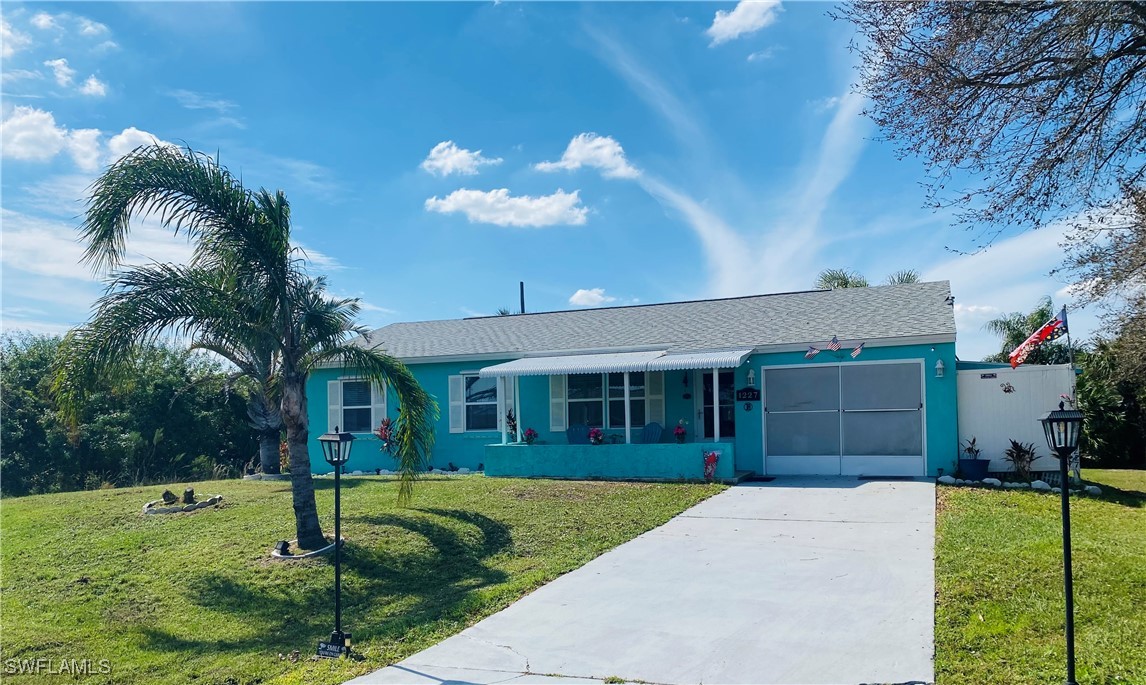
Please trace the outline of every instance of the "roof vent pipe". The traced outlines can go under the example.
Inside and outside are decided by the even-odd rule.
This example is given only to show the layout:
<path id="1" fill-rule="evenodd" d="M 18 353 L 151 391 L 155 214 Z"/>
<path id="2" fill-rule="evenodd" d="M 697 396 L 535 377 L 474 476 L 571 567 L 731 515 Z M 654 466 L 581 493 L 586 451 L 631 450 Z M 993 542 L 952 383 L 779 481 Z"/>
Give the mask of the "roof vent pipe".
<path id="1" fill-rule="evenodd" d="M 519 280 L 520 306 L 520 313 L 523 314 L 526 312 L 525 307 L 525 301 L 524 282 Z"/>

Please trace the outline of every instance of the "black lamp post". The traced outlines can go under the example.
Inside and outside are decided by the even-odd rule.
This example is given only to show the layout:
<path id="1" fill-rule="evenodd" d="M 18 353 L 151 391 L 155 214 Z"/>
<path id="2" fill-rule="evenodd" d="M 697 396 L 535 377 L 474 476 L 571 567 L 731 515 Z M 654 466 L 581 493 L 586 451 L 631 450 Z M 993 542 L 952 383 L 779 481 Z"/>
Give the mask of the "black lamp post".
<path id="1" fill-rule="evenodd" d="M 1083 416 L 1082 412 L 1075 410 L 1064 410 L 1061 402 L 1058 410 L 1048 412 L 1041 420 L 1048 445 L 1057 455 L 1060 461 L 1064 575 L 1065 615 L 1065 628 L 1067 647 L 1067 672 L 1066 685 L 1077 685 L 1075 673 L 1072 566 L 1071 561 L 1071 537 L 1070 528 L 1068 467 L 1071 456 L 1077 448 Z"/>
<path id="2" fill-rule="evenodd" d="M 350 432 L 340 432 L 336 425 L 334 432 L 324 434 L 318 438 L 326 461 L 334 468 L 335 494 L 335 534 L 334 560 L 335 568 L 335 629 L 332 633 L 328 644 L 319 643 L 319 656 L 334 656 L 345 653 L 349 654 L 351 643 L 351 633 L 342 631 L 341 616 L 341 587 L 340 550 L 341 546 L 340 523 L 340 474 L 349 459 L 352 443 L 356 439 Z"/>

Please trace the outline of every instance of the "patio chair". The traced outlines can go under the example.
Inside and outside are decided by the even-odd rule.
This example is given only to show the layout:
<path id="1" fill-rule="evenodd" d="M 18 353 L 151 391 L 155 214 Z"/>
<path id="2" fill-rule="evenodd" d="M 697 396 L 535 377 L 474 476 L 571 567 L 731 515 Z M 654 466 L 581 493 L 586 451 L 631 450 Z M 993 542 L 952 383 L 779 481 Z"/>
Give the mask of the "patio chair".
<path id="1" fill-rule="evenodd" d="M 589 427 L 585 424 L 576 424 L 568 427 L 566 431 L 568 444 L 589 444 Z"/>
<path id="2" fill-rule="evenodd" d="M 645 425 L 641 431 L 640 436 L 640 442 L 643 444 L 652 444 L 659 443 L 664 428 L 658 422 L 652 422 Z"/>

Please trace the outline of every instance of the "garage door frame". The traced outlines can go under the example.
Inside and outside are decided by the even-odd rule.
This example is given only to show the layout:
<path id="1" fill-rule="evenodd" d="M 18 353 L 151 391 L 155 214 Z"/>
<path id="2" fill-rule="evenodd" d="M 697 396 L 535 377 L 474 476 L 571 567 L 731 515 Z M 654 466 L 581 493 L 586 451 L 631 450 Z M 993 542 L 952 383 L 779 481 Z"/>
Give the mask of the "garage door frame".
<path id="1" fill-rule="evenodd" d="M 926 364 L 923 358 L 904 358 L 897 359 L 850 362 L 845 361 L 809 364 L 761 365 L 760 370 L 761 386 L 765 394 L 764 408 L 767 408 L 767 371 L 783 369 L 805 369 L 827 367 L 840 367 L 841 386 L 839 392 L 842 397 L 842 367 L 914 363 L 919 365 L 920 391 L 921 455 L 900 456 L 880 455 L 848 456 L 843 454 L 843 433 L 841 425 L 839 454 L 836 458 L 837 468 L 834 472 L 821 475 L 925 476 L 927 460 L 927 425 Z M 797 475 L 791 470 L 785 469 L 783 474 L 774 474 L 769 468 L 768 439 L 768 411 L 761 410 L 762 469 L 764 475 Z M 824 457 L 811 456 L 809 464 L 827 464 Z M 845 412 L 839 411 L 841 423 Z"/>

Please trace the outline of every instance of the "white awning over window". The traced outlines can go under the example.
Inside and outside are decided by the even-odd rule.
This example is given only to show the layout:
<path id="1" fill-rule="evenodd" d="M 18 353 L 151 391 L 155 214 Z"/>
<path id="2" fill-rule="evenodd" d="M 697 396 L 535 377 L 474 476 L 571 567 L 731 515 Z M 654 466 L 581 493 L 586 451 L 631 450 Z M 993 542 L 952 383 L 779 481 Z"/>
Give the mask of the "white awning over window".
<path id="1" fill-rule="evenodd" d="M 651 360 L 663 356 L 665 351 L 655 351 L 555 356 L 525 358 L 480 369 L 480 377 L 546 375 L 559 375 L 635 371 L 644 371 Z"/>
<path id="2" fill-rule="evenodd" d="M 665 351 L 653 351 L 555 356 L 525 358 L 484 368 L 479 371 L 481 377 L 507 377 L 537 375 L 560 375 L 615 372 L 632 372 L 716 368 L 737 368 L 752 353 L 751 349 L 669 354 Z"/>
<path id="3" fill-rule="evenodd" d="M 651 361 L 646 368 L 650 371 L 662 370 L 706 369 L 717 368 L 738 368 L 752 352 L 751 348 L 750 349 L 733 350 L 668 354 Z"/>

